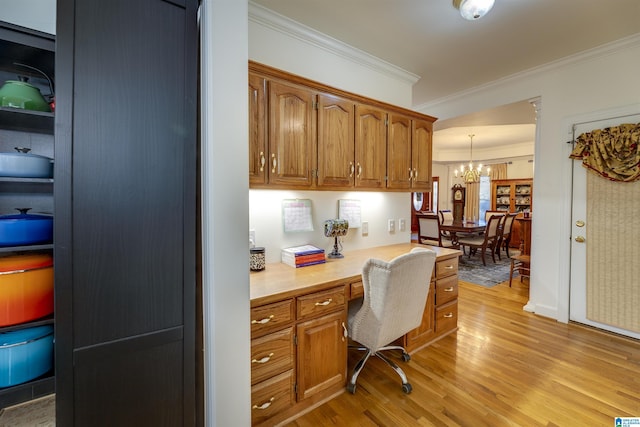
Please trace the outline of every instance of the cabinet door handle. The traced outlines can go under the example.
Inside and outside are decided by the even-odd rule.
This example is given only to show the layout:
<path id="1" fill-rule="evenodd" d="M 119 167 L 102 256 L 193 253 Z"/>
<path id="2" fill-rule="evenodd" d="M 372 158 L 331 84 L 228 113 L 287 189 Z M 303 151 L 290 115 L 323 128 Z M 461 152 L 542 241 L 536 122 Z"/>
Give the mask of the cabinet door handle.
<path id="1" fill-rule="evenodd" d="M 410 167 L 409 169 L 409 181 L 412 181 L 413 177 L 413 171 Z"/>
<path id="2" fill-rule="evenodd" d="M 260 152 L 260 170 L 261 172 L 264 171 L 264 168 L 266 161 L 264 154 L 264 152 Z"/>
<path id="3" fill-rule="evenodd" d="M 274 173 L 276 172 L 277 160 L 275 154 L 276 153 L 272 153 L 272 168 L 271 172 Z"/>
<path id="4" fill-rule="evenodd" d="M 343 337 L 342 341 L 343 341 L 345 340 L 343 339 L 348 337 L 348 331 L 344 322 L 341 322 L 341 323 L 343 330 Z"/>
<path id="5" fill-rule="evenodd" d="M 274 354 L 273 352 L 266 356 L 260 359 L 253 359 L 252 362 L 253 363 L 263 364 L 268 362 L 269 360 L 270 362 L 271 356 L 272 358 Z"/>
<path id="6" fill-rule="evenodd" d="M 362 168 L 359 162 L 358 161 L 357 165 L 358 171 L 357 176 L 359 179 L 362 173 Z"/>
<path id="7" fill-rule="evenodd" d="M 454 291 L 454 287 L 448 287 L 443 290 L 446 292 L 452 292 Z"/>
<path id="8" fill-rule="evenodd" d="M 316 301 L 315 306 L 325 306 L 329 305 L 332 301 L 332 300 L 330 297 L 329 299 L 322 302 L 317 302 Z"/>
<path id="9" fill-rule="evenodd" d="M 253 320 L 252 319 L 251 324 L 265 324 L 272 320 L 274 317 L 274 315 L 271 315 L 267 318 L 266 318 L 259 320 Z"/>
<path id="10" fill-rule="evenodd" d="M 264 410 L 270 407 L 273 402 L 276 399 L 273 397 L 268 401 L 266 402 L 261 405 L 254 405 L 253 404 L 252 409 Z"/>
<path id="11" fill-rule="evenodd" d="M 349 165 L 350 173 L 349 177 L 353 177 L 355 170 L 355 168 L 353 162 L 349 162 Z"/>
<path id="12" fill-rule="evenodd" d="M 453 313 L 447 313 L 442 316 L 445 318 L 451 318 L 453 317 Z"/>
<path id="13" fill-rule="evenodd" d="M 417 168 L 414 168 L 413 177 L 414 182 L 416 179 L 417 181 L 418 175 L 418 173 Z"/>

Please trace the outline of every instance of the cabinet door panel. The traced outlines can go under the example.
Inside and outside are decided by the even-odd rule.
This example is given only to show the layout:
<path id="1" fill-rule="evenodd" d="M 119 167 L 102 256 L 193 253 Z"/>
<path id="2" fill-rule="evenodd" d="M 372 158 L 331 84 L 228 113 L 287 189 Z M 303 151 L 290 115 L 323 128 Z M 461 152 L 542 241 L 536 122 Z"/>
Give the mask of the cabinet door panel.
<path id="1" fill-rule="evenodd" d="M 315 94 L 307 89 L 271 81 L 269 85 L 269 158 L 268 162 L 270 184 L 286 184 L 292 186 L 310 187 L 313 183 L 313 168 L 316 162 L 315 112 L 314 108 Z"/>
<path id="2" fill-rule="evenodd" d="M 387 128 L 386 123 L 387 115 L 385 111 L 376 108 L 363 105 L 357 105 L 356 110 L 356 142 L 355 147 L 356 177 L 355 186 L 366 188 L 384 188 L 386 185 L 385 179 L 386 171 L 386 156 Z"/>
<path id="3" fill-rule="evenodd" d="M 355 174 L 354 151 L 354 114 L 355 106 L 353 102 L 329 95 L 320 95 L 318 113 L 318 179 L 317 186 L 322 187 L 348 187 L 353 185 Z"/>
<path id="4" fill-rule="evenodd" d="M 387 187 L 397 189 L 410 189 L 412 182 L 411 178 L 413 174 L 411 157 L 412 151 L 411 144 L 412 146 L 412 122 L 410 118 L 394 114 L 389 114 L 389 132 L 387 145 L 388 173 Z"/>
<path id="5" fill-rule="evenodd" d="M 250 74 L 248 90 L 249 100 L 249 174 L 250 184 L 264 184 L 266 181 L 266 158 L 267 154 L 266 149 L 266 100 L 265 95 L 266 81 L 263 77 Z"/>
<path id="6" fill-rule="evenodd" d="M 405 336 L 405 342 L 404 344 L 407 351 L 411 351 L 430 341 L 435 335 L 435 286 L 432 281 L 430 288 L 425 308 L 422 319 L 421 325 L 417 328 L 409 332 Z"/>
<path id="7" fill-rule="evenodd" d="M 432 191 L 432 132 L 433 124 L 425 120 L 414 120 L 412 132 L 412 151 L 413 177 L 412 188 L 427 191 Z"/>
<path id="8" fill-rule="evenodd" d="M 297 325 L 298 347 L 297 353 L 298 381 L 298 387 L 297 391 L 298 401 L 305 399 L 329 388 L 335 387 L 337 391 L 346 384 L 346 362 L 347 340 L 344 336 L 344 327 L 346 323 L 346 312 L 343 310 L 338 312 L 305 322 Z"/>

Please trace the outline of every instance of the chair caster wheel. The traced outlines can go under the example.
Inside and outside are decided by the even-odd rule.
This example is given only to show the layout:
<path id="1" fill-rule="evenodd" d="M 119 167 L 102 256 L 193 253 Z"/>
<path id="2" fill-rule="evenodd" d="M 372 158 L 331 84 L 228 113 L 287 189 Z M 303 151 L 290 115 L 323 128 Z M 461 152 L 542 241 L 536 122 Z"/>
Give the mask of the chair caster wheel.
<path id="1" fill-rule="evenodd" d="M 405 394 L 410 394 L 412 390 L 412 387 L 410 383 L 403 383 L 402 385 L 402 389 Z"/>
<path id="2" fill-rule="evenodd" d="M 408 353 L 404 352 L 403 351 L 402 358 L 404 362 L 407 362 L 411 360 L 411 356 Z"/>
<path id="3" fill-rule="evenodd" d="M 349 383 L 346 387 L 347 391 L 351 393 L 351 394 L 355 394 L 356 388 L 356 384 Z"/>

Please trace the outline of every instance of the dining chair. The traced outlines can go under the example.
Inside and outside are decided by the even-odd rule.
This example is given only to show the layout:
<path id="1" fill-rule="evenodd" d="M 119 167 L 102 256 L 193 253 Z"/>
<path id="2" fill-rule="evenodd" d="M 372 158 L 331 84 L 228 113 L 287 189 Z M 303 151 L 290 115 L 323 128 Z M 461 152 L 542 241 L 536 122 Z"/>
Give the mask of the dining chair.
<path id="1" fill-rule="evenodd" d="M 486 225 L 484 235 L 473 237 L 462 237 L 458 238 L 458 244 L 462 247 L 469 247 L 469 259 L 472 254 L 480 250 L 481 258 L 484 266 L 486 264 L 485 257 L 485 253 L 488 249 L 491 252 L 492 258 L 495 264 L 495 250 L 498 243 L 500 230 L 499 225 L 505 215 L 492 215 L 489 219 Z"/>
<path id="2" fill-rule="evenodd" d="M 440 220 L 437 214 L 429 213 L 431 214 L 420 214 L 416 215 L 418 219 L 418 242 L 422 244 L 451 248 L 456 247 L 449 236 L 445 235 L 443 231 L 440 228 Z"/>
<path id="3" fill-rule="evenodd" d="M 516 255 L 511 257 L 511 261 L 509 279 L 509 287 L 513 286 L 512 285 L 513 274 L 516 270 L 519 274 L 521 284 L 524 276 L 530 279 L 530 255 Z"/>
<path id="4" fill-rule="evenodd" d="M 403 254 L 388 262 L 377 259 L 370 259 L 365 262 L 362 272 L 364 295 L 360 301 L 355 300 L 349 305 L 348 326 L 349 337 L 360 345 L 350 345 L 349 348 L 366 352 L 356 364 L 347 387 L 350 393 L 355 394 L 357 379 L 365 364 L 372 355 L 378 357 L 393 369 L 401 378 L 403 392 L 408 394 L 413 390 L 403 370 L 382 352 L 389 350 L 399 350 L 402 354 L 402 359 L 406 362 L 410 360 L 410 356 L 402 346 L 392 344 L 398 339 L 421 324 L 426 303 L 436 256 L 435 251 L 427 248 L 414 248 L 408 253 Z"/>
<path id="5" fill-rule="evenodd" d="M 504 248 L 508 258 L 511 258 L 509 251 L 510 240 L 511 236 L 511 232 L 513 224 L 518 213 L 507 213 L 502 221 L 501 230 L 500 236 L 497 248 L 499 257 L 501 260 L 500 253 L 501 249 Z"/>

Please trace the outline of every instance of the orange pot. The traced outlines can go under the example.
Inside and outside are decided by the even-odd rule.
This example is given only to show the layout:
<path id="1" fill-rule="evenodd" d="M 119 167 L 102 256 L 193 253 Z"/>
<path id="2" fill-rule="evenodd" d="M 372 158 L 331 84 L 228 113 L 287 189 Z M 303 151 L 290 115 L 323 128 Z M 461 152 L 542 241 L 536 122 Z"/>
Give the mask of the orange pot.
<path id="1" fill-rule="evenodd" d="M 30 254 L 26 255 L 13 255 L 0 258 L 0 327 L 18 324 L 44 317 L 53 313 L 54 309 L 54 296 L 53 259 L 51 255 L 45 254 Z"/>

